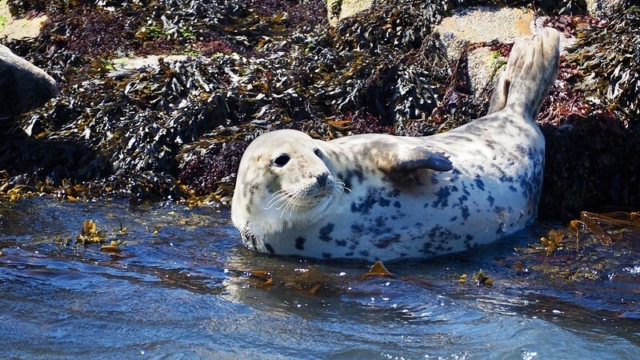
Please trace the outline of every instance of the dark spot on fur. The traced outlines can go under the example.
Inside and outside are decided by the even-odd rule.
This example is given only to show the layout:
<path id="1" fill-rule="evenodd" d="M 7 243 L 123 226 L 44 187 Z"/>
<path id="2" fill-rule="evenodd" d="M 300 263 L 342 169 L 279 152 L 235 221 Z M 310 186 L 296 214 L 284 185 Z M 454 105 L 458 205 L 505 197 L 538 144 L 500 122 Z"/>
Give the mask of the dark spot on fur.
<path id="1" fill-rule="evenodd" d="M 436 253 L 432 250 L 430 249 L 433 247 L 433 243 L 431 242 L 425 242 L 423 245 L 422 249 L 419 251 L 426 254 L 431 255 L 435 254 Z"/>
<path id="2" fill-rule="evenodd" d="M 467 189 L 467 185 L 463 182 L 462 181 L 463 193 L 467 196 L 471 195 L 470 194 L 468 190 Z"/>
<path id="3" fill-rule="evenodd" d="M 487 198 L 487 200 L 489 203 L 491 207 L 493 207 L 495 200 L 495 198 L 490 195 Z"/>
<path id="4" fill-rule="evenodd" d="M 299 237 L 295 239 L 295 248 L 299 250 L 304 250 L 304 244 L 306 241 L 307 240 L 303 237 Z"/>
<path id="5" fill-rule="evenodd" d="M 369 257 L 369 253 L 370 255 L 369 251 L 365 250 L 361 251 L 360 250 L 359 254 L 364 257 Z"/>
<path id="6" fill-rule="evenodd" d="M 446 186 L 441 188 L 436 192 L 437 200 L 433 202 L 432 207 L 437 208 L 439 207 L 444 208 L 448 206 L 448 199 L 451 194 L 451 191 L 450 186 Z"/>
<path id="7" fill-rule="evenodd" d="M 371 209 L 377 204 L 382 207 L 386 207 L 390 206 L 391 202 L 389 199 L 382 197 L 380 190 L 369 188 L 367 194 L 359 203 L 353 202 L 351 205 L 351 212 L 355 213 L 368 214 Z"/>
<path id="8" fill-rule="evenodd" d="M 334 225 L 333 223 L 329 223 L 323 227 L 319 230 L 319 237 L 322 241 L 327 242 L 332 241 L 331 234 L 334 229 Z"/>
<path id="9" fill-rule="evenodd" d="M 474 180 L 477 187 L 479 189 L 482 191 L 485 191 L 484 184 L 485 183 L 481 180 L 479 175 L 476 175 L 475 180 Z"/>
<path id="10" fill-rule="evenodd" d="M 400 236 L 401 235 L 398 234 L 372 242 L 374 246 L 381 249 L 385 249 L 386 248 L 393 243 L 397 243 L 400 242 Z"/>
<path id="11" fill-rule="evenodd" d="M 461 174 L 461 172 L 457 169 L 453 169 L 451 172 L 452 175 L 451 182 L 455 182 L 458 181 L 459 177 Z"/>
<path id="12" fill-rule="evenodd" d="M 468 219 L 470 215 L 470 211 L 468 207 L 468 206 L 464 205 L 466 206 L 461 206 L 461 215 L 465 221 L 468 220 Z"/>
<path id="13" fill-rule="evenodd" d="M 336 240 L 335 242 L 337 246 L 344 247 L 346 247 L 347 243 L 346 240 Z"/>
<path id="14" fill-rule="evenodd" d="M 322 256 L 324 259 L 330 259 L 332 258 L 332 254 L 330 253 L 323 253 Z"/>
<path id="15" fill-rule="evenodd" d="M 399 201 L 395 201 L 393 204 L 394 207 L 400 209 L 402 206 L 400 202 Z"/>

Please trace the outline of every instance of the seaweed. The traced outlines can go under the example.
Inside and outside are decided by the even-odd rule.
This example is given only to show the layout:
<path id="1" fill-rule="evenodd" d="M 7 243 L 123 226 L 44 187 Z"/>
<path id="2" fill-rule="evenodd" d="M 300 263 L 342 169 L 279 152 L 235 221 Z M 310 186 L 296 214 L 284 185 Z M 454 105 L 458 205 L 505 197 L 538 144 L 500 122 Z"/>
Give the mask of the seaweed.
<path id="1" fill-rule="evenodd" d="M 637 121 L 640 117 L 640 34 L 636 31 L 640 26 L 640 9 L 632 7 L 613 18 L 606 26 L 587 29 L 580 33 L 575 46 L 567 57 L 567 61 L 576 66 L 578 81 L 576 88 L 584 92 L 586 96 L 604 101 L 605 105 L 612 111 L 624 114 L 633 121 Z"/>

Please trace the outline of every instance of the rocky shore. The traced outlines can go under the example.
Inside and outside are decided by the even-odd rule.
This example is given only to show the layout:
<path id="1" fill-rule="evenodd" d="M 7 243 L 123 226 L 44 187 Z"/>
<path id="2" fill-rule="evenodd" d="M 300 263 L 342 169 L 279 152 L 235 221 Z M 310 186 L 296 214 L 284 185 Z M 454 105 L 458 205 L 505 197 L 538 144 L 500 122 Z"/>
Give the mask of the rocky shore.
<path id="1" fill-rule="evenodd" d="M 115 1 L 6 0 L 13 19 L 46 18 L 35 37 L 17 38 L 0 31 L 0 42 L 53 77 L 59 85 L 59 94 L 37 110 L 13 116 L 0 123 L 0 192 L 18 196 L 36 192 L 67 198 L 125 196 L 135 203 L 148 200 L 220 201 L 227 204 L 233 188 L 238 162 L 247 143 L 263 131 L 284 128 L 302 129 L 315 137 L 326 139 L 368 131 L 417 136 L 445 131 L 485 114 L 494 76 L 507 58 L 513 38 L 550 25 L 564 33 L 566 41 L 559 78 L 537 119 L 548 143 L 541 217 L 572 220 L 581 210 L 640 207 L 640 106 L 640 53 L 639 40 L 640 10 L 633 1 L 418 1 L 400 0 L 371 2 L 341 17 L 349 1 L 327 2 L 316 0 L 258 1 Z"/>

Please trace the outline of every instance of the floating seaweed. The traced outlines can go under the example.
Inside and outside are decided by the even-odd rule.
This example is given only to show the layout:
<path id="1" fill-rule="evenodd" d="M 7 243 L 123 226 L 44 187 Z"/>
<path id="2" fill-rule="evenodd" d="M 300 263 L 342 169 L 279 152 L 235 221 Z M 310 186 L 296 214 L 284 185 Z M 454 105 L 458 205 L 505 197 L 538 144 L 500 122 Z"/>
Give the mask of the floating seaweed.
<path id="1" fill-rule="evenodd" d="M 523 262 L 527 263 L 530 270 L 549 277 L 575 281 L 611 280 L 616 276 L 624 276 L 624 269 L 631 264 L 635 264 L 640 254 L 640 217 L 637 212 L 618 212 L 604 213 L 582 212 L 579 219 L 571 221 L 569 225 L 564 228 L 555 228 L 548 231 L 539 244 L 531 244 L 529 248 L 517 249 L 520 268 Z"/>

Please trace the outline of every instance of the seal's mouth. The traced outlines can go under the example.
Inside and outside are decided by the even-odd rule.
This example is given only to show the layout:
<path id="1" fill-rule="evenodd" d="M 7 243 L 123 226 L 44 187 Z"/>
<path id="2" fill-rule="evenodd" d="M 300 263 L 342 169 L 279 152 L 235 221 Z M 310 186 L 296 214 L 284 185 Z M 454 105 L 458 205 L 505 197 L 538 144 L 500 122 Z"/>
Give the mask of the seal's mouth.
<path id="1" fill-rule="evenodd" d="M 264 210 L 274 209 L 280 211 L 280 217 L 284 216 L 285 212 L 289 216 L 299 213 L 311 211 L 316 208 L 323 208 L 346 191 L 351 191 L 344 187 L 344 183 L 331 181 L 324 186 L 320 187 L 315 184 L 311 186 L 288 189 L 282 189 L 273 194 L 266 206 Z"/>

